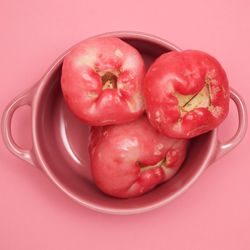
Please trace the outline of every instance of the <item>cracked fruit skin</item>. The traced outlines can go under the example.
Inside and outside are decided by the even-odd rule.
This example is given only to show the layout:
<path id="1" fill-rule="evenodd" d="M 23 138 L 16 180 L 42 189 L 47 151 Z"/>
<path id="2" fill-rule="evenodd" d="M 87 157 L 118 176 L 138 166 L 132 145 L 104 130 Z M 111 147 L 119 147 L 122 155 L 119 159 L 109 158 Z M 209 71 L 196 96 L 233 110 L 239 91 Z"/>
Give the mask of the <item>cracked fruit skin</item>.
<path id="1" fill-rule="evenodd" d="M 146 111 L 150 122 L 157 130 L 167 136 L 177 138 L 191 138 L 211 130 L 218 126 L 227 116 L 229 108 L 229 89 L 228 80 L 225 71 L 217 60 L 213 57 L 201 51 L 189 50 L 178 52 L 174 51 L 161 55 L 151 66 L 146 74 L 143 86 L 143 91 Z"/>
<path id="2" fill-rule="evenodd" d="M 175 175 L 183 162 L 186 156 L 188 140 L 182 139 L 175 139 L 166 137 L 155 130 L 150 124 L 145 115 L 134 121 L 126 124 L 101 127 L 92 127 L 89 145 L 89 150 L 91 162 L 91 169 L 93 178 L 98 188 L 109 195 L 121 198 L 135 197 L 143 194 L 149 191 L 159 184 L 168 180 Z"/>
<path id="3" fill-rule="evenodd" d="M 143 59 L 137 50 L 128 44 L 117 38 L 111 37 L 100 37 L 86 40 L 75 46 L 65 57 L 62 69 L 61 86 L 64 98 L 66 102 L 75 115 L 88 124 L 95 126 L 101 126 L 113 124 L 119 124 L 131 121 L 136 119 L 143 113 L 144 109 L 141 87 L 142 81 L 145 74 L 145 68 Z"/>

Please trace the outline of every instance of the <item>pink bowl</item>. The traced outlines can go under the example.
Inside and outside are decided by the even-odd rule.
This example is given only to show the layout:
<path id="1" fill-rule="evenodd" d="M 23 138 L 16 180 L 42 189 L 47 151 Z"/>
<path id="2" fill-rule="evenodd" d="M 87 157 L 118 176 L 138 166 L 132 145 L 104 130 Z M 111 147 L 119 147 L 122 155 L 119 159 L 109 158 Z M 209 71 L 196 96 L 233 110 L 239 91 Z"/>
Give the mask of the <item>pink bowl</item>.
<path id="1" fill-rule="evenodd" d="M 217 134 L 217 129 L 202 135 L 192 140 L 188 156 L 181 169 L 176 176 L 166 183 L 161 185 L 152 191 L 140 197 L 131 199 L 119 199 L 113 198 L 104 194 L 98 190 L 92 181 L 89 168 L 89 160 L 87 150 L 89 127 L 84 124 L 75 117 L 68 109 L 64 102 L 61 91 L 60 84 L 61 69 L 63 58 L 71 50 L 68 50 L 57 59 L 38 83 L 29 90 L 15 98 L 6 108 L 2 117 L 2 133 L 4 141 L 7 147 L 12 153 L 31 164 L 40 168 L 53 182 L 58 188 L 74 200 L 87 207 L 102 212 L 116 214 L 131 214 L 145 212 L 159 207 L 173 200 L 189 188 L 207 167 L 219 158 L 234 148 L 243 138 L 246 132 L 247 126 L 247 116 L 245 104 L 237 92 L 231 89 L 231 98 L 234 102 L 237 108 L 239 120 L 237 133 L 226 143 L 220 143 Z M 162 53 L 172 50 L 180 50 L 177 47 L 163 39 L 151 35 L 134 32 L 116 32 L 114 33 L 103 34 L 100 36 L 114 36 L 119 37 L 138 49 L 143 56 L 147 65 Z M 33 146 L 31 150 L 26 150 L 21 148 L 15 143 L 11 133 L 11 123 L 14 112 L 23 105 L 30 105 L 32 109 L 32 130 Z"/>

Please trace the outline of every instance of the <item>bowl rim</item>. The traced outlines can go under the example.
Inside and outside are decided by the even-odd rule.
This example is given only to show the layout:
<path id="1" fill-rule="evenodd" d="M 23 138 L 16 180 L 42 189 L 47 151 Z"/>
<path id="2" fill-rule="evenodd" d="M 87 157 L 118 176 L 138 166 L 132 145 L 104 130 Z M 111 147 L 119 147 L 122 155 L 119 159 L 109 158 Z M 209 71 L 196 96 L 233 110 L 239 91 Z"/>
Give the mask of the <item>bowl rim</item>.
<path id="1" fill-rule="evenodd" d="M 32 105 L 32 128 L 33 148 L 33 152 L 38 162 L 42 169 L 53 183 L 70 198 L 84 206 L 96 211 L 104 213 L 113 214 L 126 215 L 142 213 L 161 207 L 166 204 L 170 202 L 178 197 L 190 187 L 210 164 L 214 156 L 218 146 L 217 133 L 217 128 L 209 132 L 211 137 L 210 146 L 208 152 L 204 158 L 203 163 L 198 170 L 188 181 L 183 187 L 179 189 L 171 195 L 158 201 L 153 204 L 140 207 L 132 208 L 114 208 L 97 204 L 89 201 L 85 201 L 80 197 L 69 190 L 67 188 L 52 172 L 46 162 L 41 152 L 42 152 L 37 133 L 37 121 L 38 111 L 42 94 L 51 76 L 55 71 L 60 66 L 62 62 L 64 57 L 70 52 L 72 48 L 78 44 L 77 43 L 71 47 L 59 56 L 54 62 L 48 69 L 47 71 L 38 82 L 34 90 L 34 95 Z M 90 38 L 103 36 L 101 37 L 113 36 L 121 38 L 131 38 L 145 40 L 162 46 L 173 50 L 179 51 L 182 50 L 170 42 L 157 36 L 146 33 L 139 32 L 135 31 L 117 31 L 115 32 L 110 32 L 90 37 Z"/>

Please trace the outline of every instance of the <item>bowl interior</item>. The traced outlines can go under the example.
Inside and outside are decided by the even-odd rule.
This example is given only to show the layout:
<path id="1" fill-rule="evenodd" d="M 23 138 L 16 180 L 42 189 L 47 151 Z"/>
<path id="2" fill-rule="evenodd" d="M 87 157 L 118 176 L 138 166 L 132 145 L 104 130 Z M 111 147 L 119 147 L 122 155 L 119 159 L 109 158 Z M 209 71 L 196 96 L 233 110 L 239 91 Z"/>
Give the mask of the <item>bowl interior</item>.
<path id="1" fill-rule="evenodd" d="M 192 140 L 190 144 L 188 155 L 180 171 L 169 181 L 159 186 L 152 191 L 138 198 L 126 199 L 117 199 L 104 194 L 97 189 L 91 178 L 88 150 L 88 141 L 89 127 L 73 115 L 64 102 L 60 86 L 61 68 L 62 62 L 49 73 L 46 83 L 43 87 L 43 93 L 40 99 L 37 114 L 35 120 L 35 124 L 38 138 L 37 138 L 40 155 L 45 164 L 45 170 L 54 181 L 68 194 L 78 201 L 95 209 L 116 213 L 131 213 L 141 209 L 149 209 L 156 205 L 171 199 L 176 193 L 187 186 L 190 182 L 193 179 L 205 168 L 211 155 L 211 150 L 215 131 L 207 133 Z M 161 54 L 170 50 L 171 48 L 152 41 L 138 38 L 124 38 L 124 40 L 139 50 L 148 66 Z"/>

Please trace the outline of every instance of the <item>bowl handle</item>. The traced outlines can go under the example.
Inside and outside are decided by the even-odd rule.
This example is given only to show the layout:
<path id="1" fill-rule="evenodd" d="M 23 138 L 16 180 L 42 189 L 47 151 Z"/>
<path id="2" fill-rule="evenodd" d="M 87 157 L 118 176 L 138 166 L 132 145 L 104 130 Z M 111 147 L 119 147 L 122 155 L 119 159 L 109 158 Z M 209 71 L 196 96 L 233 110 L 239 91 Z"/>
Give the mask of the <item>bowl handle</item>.
<path id="1" fill-rule="evenodd" d="M 218 152 L 214 160 L 215 161 L 217 160 L 229 152 L 234 148 L 241 142 L 245 135 L 247 130 L 247 109 L 245 104 L 243 100 L 240 96 L 235 90 L 231 88 L 230 93 L 230 97 L 234 102 L 236 106 L 238 113 L 238 128 L 235 134 L 228 141 L 224 143 L 218 142 Z"/>
<path id="2" fill-rule="evenodd" d="M 29 105 L 32 109 L 32 101 L 33 97 L 34 89 L 32 89 L 20 95 L 19 95 L 10 102 L 5 109 L 3 114 L 2 117 L 1 128 L 2 126 L 2 134 L 3 140 L 6 146 L 9 150 L 12 153 L 18 157 L 28 162 L 33 165 L 35 165 L 32 150 L 30 150 L 24 149 L 17 145 L 13 138 L 11 128 L 12 119 L 14 114 L 16 110 L 22 106 L 27 105 Z"/>

